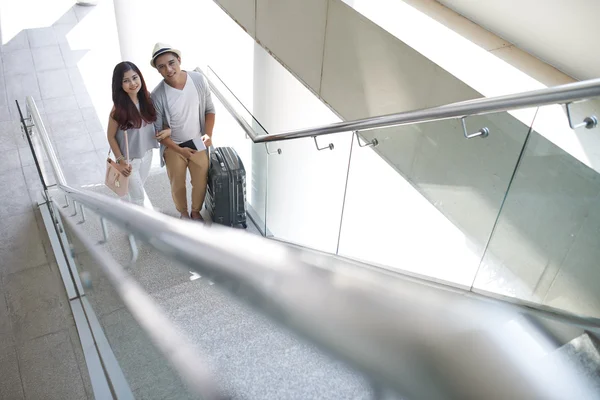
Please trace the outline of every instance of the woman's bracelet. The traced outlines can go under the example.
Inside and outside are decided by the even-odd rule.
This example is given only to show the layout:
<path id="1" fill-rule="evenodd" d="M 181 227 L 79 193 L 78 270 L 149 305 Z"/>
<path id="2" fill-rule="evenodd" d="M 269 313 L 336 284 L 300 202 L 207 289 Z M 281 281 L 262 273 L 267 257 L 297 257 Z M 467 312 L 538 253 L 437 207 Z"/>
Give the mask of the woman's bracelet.
<path id="1" fill-rule="evenodd" d="M 119 162 L 125 159 L 124 156 L 119 156 L 121 157 L 116 158 L 115 162 L 117 163 L 121 163 Z"/>

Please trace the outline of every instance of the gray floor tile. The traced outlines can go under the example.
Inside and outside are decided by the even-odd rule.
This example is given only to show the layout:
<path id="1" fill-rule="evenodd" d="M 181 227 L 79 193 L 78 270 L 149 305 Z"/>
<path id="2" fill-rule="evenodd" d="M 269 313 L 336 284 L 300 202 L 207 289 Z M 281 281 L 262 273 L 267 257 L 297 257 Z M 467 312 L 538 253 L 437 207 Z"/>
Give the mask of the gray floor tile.
<path id="1" fill-rule="evenodd" d="M 52 137 L 54 141 L 60 142 L 81 136 L 88 133 L 84 120 L 79 122 L 63 122 L 52 124 Z"/>
<path id="2" fill-rule="evenodd" d="M 18 149 L 19 155 L 21 162 L 21 167 L 34 166 L 35 164 L 33 156 L 33 155 L 30 148 L 28 147 L 19 147 Z M 38 156 L 38 161 L 44 162 L 45 161 L 40 160 Z"/>
<path id="3" fill-rule="evenodd" d="M 37 74 L 41 96 L 44 99 L 48 99 L 73 95 L 73 89 L 72 89 L 68 74 L 66 70 L 54 70 L 52 71 L 46 71 L 38 72 Z"/>
<path id="4" fill-rule="evenodd" d="M 109 150 L 109 146 L 106 132 L 101 132 L 90 133 L 91 138 L 95 148 L 101 155 L 101 159 L 105 159 L 108 151 Z"/>
<path id="5" fill-rule="evenodd" d="M 0 106 L 9 106 L 8 101 L 6 86 L 5 84 L 5 80 L 0 78 Z M 1 62 L 0 64 L 1 66 Z"/>
<path id="6" fill-rule="evenodd" d="M 80 72 L 77 67 L 68 68 L 68 72 L 71 83 L 74 93 L 87 93 L 86 85 Z"/>
<path id="7" fill-rule="evenodd" d="M 221 385 L 237 398 L 268 399 L 279 398 L 326 399 L 352 398 L 357 399 L 370 399 L 370 388 L 364 379 L 341 363 L 331 359 L 313 347 L 301 341 L 266 318 L 222 292 L 214 286 L 208 286 L 201 279 L 160 292 L 155 298 L 173 321 L 189 336 L 210 359 L 217 371 Z"/>
<path id="8" fill-rule="evenodd" d="M 2 54 L 3 69 L 6 77 L 13 75 L 28 74 L 35 72 L 35 69 L 33 61 L 32 53 L 30 49 L 22 49 L 20 50 L 16 50 L 12 52 Z"/>
<path id="9" fill-rule="evenodd" d="M 44 108 L 46 115 L 51 114 L 63 111 L 75 111 L 79 109 L 77 102 L 76 96 L 68 96 L 66 97 L 56 98 L 43 100 Z"/>
<path id="10" fill-rule="evenodd" d="M 53 128 L 59 124 L 66 123 L 74 123 L 83 121 L 83 117 L 79 109 L 73 110 L 65 110 L 51 113 L 47 113 L 46 120 L 51 128 Z"/>
<path id="11" fill-rule="evenodd" d="M 87 15 L 93 11 L 94 11 L 94 7 L 85 6 L 81 6 L 75 5 L 73 8 L 79 22 L 83 21 Z"/>
<path id="12" fill-rule="evenodd" d="M 40 179 L 38 171 L 36 166 L 32 163 L 31 165 L 23 166 L 23 173 L 25 177 L 26 184 L 29 191 L 39 191 L 43 190 L 43 186 Z M 47 161 L 39 165 L 43 168 L 42 171 L 47 187 L 48 186 L 55 184 L 56 180 L 53 175 L 50 163 Z"/>
<path id="13" fill-rule="evenodd" d="M 75 95 L 80 108 L 82 108 L 93 107 L 93 103 L 88 93 L 76 93 Z"/>
<path id="14" fill-rule="evenodd" d="M 121 309 L 99 319 L 106 336 L 132 390 L 139 389 L 148 378 L 161 373 L 166 367 L 161 356 L 154 346 L 147 337 L 144 332 L 126 309 Z"/>
<path id="15" fill-rule="evenodd" d="M 18 150 L 22 166 L 24 167 L 32 165 L 36 165 L 35 164 L 32 152 L 29 146 L 19 146 Z M 47 163 L 48 161 L 45 151 L 41 150 L 36 153 L 37 158 L 39 163 Z M 47 171 L 51 171 L 48 168 Z"/>
<path id="16" fill-rule="evenodd" d="M 15 100 L 19 101 L 22 111 L 25 109 L 25 99 L 27 96 L 31 96 L 39 103 L 41 98 L 37 77 L 33 74 L 21 74 L 17 75 L 5 76 L 7 100 L 13 120 L 19 120 L 19 114 L 16 107 Z"/>
<path id="17" fill-rule="evenodd" d="M 82 108 L 81 111 L 82 114 L 89 132 L 105 132 L 105 128 L 104 128 L 96 111 L 94 107 L 89 107 L 85 108 Z"/>
<path id="18" fill-rule="evenodd" d="M 10 323 L 10 317 L 7 306 L 5 298 L 5 293 L 4 286 L 0 283 L 0 350 L 9 347 L 13 346 L 14 340 L 12 331 L 12 327 Z"/>
<path id="19" fill-rule="evenodd" d="M 7 293 L 6 297 L 16 341 L 20 343 L 68 328 L 72 324 L 72 320 L 64 289 L 61 282 L 55 277 L 48 264 L 31 268 L 6 276 L 4 280 Z"/>
<path id="20" fill-rule="evenodd" d="M 157 254 L 154 250 L 147 247 L 138 246 L 140 255 L 137 264 L 130 269 L 131 273 L 142 287 L 149 293 L 154 293 L 173 286 L 176 286 L 189 281 L 190 274 L 186 269 L 169 260 Z M 120 258 L 121 262 L 126 262 L 130 257 L 129 249 L 125 248 L 120 251 L 114 246 L 111 251 L 118 258 Z"/>
<path id="21" fill-rule="evenodd" d="M 60 158 L 64 160 L 68 160 L 74 157 L 77 157 L 81 154 L 96 150 L 91 139 L 91 138 L 87 132 L 82 132 L 79 136 L 71 138 L 67 140 L 62 141 L 57 147 L 58 153 Z"/>
<path id="22" fill-rule="evenodd" d="M 29 144 L 27 139 L 23 130 L 20 129 L 22 125 L 21 124 L 21 123 L 17 121 L 13 121 L 15 122 L 19 125 L 19 133 L 15 136 L 15 140 L 17 145 L 17 147 L 29 147 Z"/>
<path id="23" fill-rule="evenodd" d="M 0 209 L 0 219 L 8 218 L 14 215 L 31 212 L 32 208 L 31 201 L 22 170 L 18 169 L 13 170 L 0 173 L 0 198 L 0 202 L 3 206 Z"/>
<path id="24" fill-rule="evenodd" d="M 180 380 L 175 372 L 160 365 L 160 361 L 156 361 L 156 368 L 152 365 L 148 367 L 152 371 L 157 370 L 156 375 L 148 374 L 145 375 L 146 381 L 141 381 L 141 385 L 137 389 L 133 390 L 133 394 L 136 399 L 143 400 L 159 399 L 170 400 L 197 400 L 199 396 L 195 396 L 187 392 L 184 385 Z"/>
<path id="25" fill-rule="evenodd" d="M 12 120 L 12 116 L 10 112 L 10 110 L 8 106 L 0 106 L 0 121 L 8 121 Z M 4 92 L 3 94 L 0 94 L 0 96 L 6 96 Z"/>
<path id="26" fill-rule="evenodd" d="M 58 43 L 55 36 L 54 29 L 51 27 L 46 27 L 42 28 L 27 29 L 27 34 L 29 41 L 30 46 L 33 50 L 33 48 L 57 45 Z"/>
<path id="27" fill-rule="evenodd" d="M 0 47 L 2 53 L 7 53 L 23 49 L 29 49 L 29 43 L 26 31 L 22 30 L 5 44 Z M 5 40 L 3 37 L 3 41 Z"/>
<path id="28" fill-rule="evenodd" d="M 19 155 L 19 152 L 5 152 L 1 158 L 0 156 L 0 171 L 6 172 L 9 171 L 20 168 L 21 166 Z"/>
<path id="29" fill-rule="evenodd" d="M 75 155 L 75 158 L 67 160 L 63 160 L 64 172 L 67 182 L 76 186 L 104 183 L 104 171 L 101 169 L 105 167 L 98 159 L 95 151 L 87 153 L 83 153 L 79 155 Z"/>
<path id="30" fill-rule="evenodd" d="M 13 400 L 25 399 L 23 389 L 19 367 L 18 357 L 14 346 L 10 346 L 3 349 L 0 347 L 0 399 Z"/>
<path id="31" fill-rule="evenodd" d="M 32 153 L 29 147 L 19 147 L 18 149 L 19 155 L 21 162 L 22 167 L 24 167 L 34 165 L 34 161 Z"/>
<path id="32" fill-rule="evenodd" d="M 57 69 L 65 68 L 65 66 L 60 49 L 58 45 L 49 46 L 36 48 L 32 49 L 33 58 L 36 71 L 56 70 Z"/>
<path id="33" fill-rule="evenodd" d="M 64 60 L 67 67 L 77 67 L 78 62 L 85 56 L 89 50 L 75 50 L 71 49 L 68 43 L 60 43 L 60 49 Z"/>
<path id="34" fill-rule="evenodd" d="M 63 23 L 59 24 L 56 24 L 52 27 L 55 39 L 58 44 L 63 44 L 63 43 L 68 45 L 68 36 L 73 29 L 76 25 L 76 23 Z"/>
<path id="35" fill-rule="evenodd" d="M 20 123 L 16 121 L 4 121 L 0 123 L 0 150 L 10 150 L 17 149 L 17 136 L 21 135 L 20 127 Z"/>
<path id="36" fill-rule="evenodd" d="M 61 18 L 56 21 L 54 25 L 67 24 L 76 24 L 78 21 L 75 13 L 72 7 L 69 10 L 65 12 L 65 13 Z"/>
<path id="37" fill-rule="evenodd" d="M 23 385 L 26 396 L 31 399 L 66 400 L 70 399 L 79 400 L 86 398 L 86 394 L 70 339 L 68 330 L 64 330 L 24 342 L 18 349 Z"/>
<path id="38" fill-rule="evenodd" d="M 100 317 L 110 314 L 125 307 L 105 274 L 100 267 L 91 257 L 88 252 L 82 252 L 76 255 L 76 260 L 77 268 L 80 273 L 86 273 L 92 286 L 86 289 L 86 294 L 97 316 Z M 101 238 L 101 235 L 96 237 Z"/>
<path id="39" fill-rule="evenodd" d="M 21 104 L 22 109 L 24 109 L 26 96 L 32 96 L 38 103 L 41 98 L 37 77 L 33 74 L 19 74 L 5 77 L 7 100 L 9 105 L 14 105 L 15 100 L 18 100 Z"/>
<path id="40" fill-rule="evenodd" d="M 35 224 L 35 215 L 33 211 L 29 212 L 31 213 L 11 217 L 6 219 L 2 220 L 2 228 L 0 231 L 0 246 L 10 247 L 27 245 L 27 239 L 31 237 L 33 239 L 37 238 L 35 232 L 37 228 Z M 4 266 L 4 264 L 0 264 L 0 265 Z"/>
<path id="41" fill-rule="evenodd" d="M 81 112 L 78 110 L 73 110 L 61 111 L 54 113 L 48 114 L 47 118 L 48 124 L 52 131 L 51 137 L 58 143 L 64 143 L 65 141 L 84 136 L 88 134 Z"/>

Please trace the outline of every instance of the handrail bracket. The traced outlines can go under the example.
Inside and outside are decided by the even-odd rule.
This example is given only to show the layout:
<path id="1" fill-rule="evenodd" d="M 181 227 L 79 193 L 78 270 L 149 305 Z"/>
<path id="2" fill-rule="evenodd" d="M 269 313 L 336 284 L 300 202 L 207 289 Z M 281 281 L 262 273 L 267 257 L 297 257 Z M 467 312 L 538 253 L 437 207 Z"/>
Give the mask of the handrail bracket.
<path id="1" fill-rule="evenodd" d="M 591 129 L 595 128 L 598 124 L 598 118 L 594 115 L 589 116 L 584 118 L 583 122 L 577 124 L 573 124 L 573 121 L 571 113 L 570 106 L 573 102 L 568 102 L 570 103 L 565 103 L 566 110 L 567 112 L 567 116 L 570 128 L 574 130 L 583 127 L 587 129 Z"/>
<path id="2" fill-rule="evenodd" d="M 481 128 L 479 131 L 469 134 L 467 130 L 466 123 L 466 121 L 465 121 L 467 117 L 462 117 L 461 120 L 463 131 L 465 138 L 469 139 L 477 137 L 485 138 L 488 137 L 490 132 L 488 128 L 486 127 Z"/>

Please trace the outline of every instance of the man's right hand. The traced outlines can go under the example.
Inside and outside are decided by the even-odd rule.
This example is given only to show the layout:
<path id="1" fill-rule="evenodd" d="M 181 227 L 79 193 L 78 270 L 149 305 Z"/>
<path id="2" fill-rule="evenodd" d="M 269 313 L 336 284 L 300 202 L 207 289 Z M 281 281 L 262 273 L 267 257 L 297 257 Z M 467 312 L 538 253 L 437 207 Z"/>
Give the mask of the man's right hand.
<path id="1" fill-rule="evenodd" d="M 180 147 L 180 153 L 184 158 L 188 159 L 192 157 L 197 151 L 186 147 L 182 147 L 181 149 Z"/>

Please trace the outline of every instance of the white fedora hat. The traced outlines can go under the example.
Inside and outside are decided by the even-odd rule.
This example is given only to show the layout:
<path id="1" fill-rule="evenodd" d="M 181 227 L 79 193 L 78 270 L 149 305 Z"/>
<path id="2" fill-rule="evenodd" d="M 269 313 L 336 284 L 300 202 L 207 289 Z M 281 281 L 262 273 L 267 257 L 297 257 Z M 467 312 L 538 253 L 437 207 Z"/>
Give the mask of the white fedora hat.
<path id="1" fill-rule="evenodd" d="M 156 68 L 155 63 L 155 59 L 162 54 L 169 52 L 175 53 L 179 57 L 181 57 L 181 52 L 178 50 L 173 48 L 169 45 L 161 42 L 155 44 L 152 54 L 151 62 L 150 63 L 152 67 Z"/>

